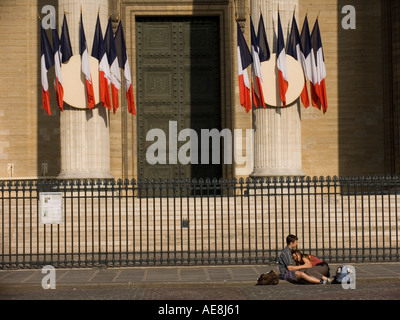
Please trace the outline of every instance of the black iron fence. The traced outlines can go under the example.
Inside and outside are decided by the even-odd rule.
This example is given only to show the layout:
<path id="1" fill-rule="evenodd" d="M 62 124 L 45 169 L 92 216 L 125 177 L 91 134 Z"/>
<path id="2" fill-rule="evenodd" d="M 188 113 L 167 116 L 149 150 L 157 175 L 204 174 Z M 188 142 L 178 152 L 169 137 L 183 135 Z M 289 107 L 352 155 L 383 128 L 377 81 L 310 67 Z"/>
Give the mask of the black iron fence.
<path id="1" fill-rule="evenodd" d="M 119 266 L 273 263 L 285 245 L 285 237 L 290 233 L 298 235 L 300 249 L 331 262 L 354 261 L 399 261 L 399 220 L 400 182 L 398 176 L 390 177 L 365 177 L 344 178 L 338 177 L 241 179 L 199 180 L 28 180 L 0 181 L 0 256 L 1 268 L 29 268 L 50 264 L 58 267 L 83 266 Z"/>

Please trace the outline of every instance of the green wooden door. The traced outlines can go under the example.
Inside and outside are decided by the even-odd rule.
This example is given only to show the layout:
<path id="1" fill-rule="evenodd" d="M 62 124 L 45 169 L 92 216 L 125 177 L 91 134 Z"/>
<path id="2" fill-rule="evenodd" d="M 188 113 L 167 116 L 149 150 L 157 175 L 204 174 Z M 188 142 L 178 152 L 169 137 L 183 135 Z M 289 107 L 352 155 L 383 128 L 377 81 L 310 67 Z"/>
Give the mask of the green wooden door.
<path id="1" fill-rule="evenodd" d="M 149 18 L 138 18 L 136 24 L 137 76 L 138 170 L 138 178 L 218 178 L 222 176 L 221 161 L 212 163 L 210 149 L 209 165 L 201 156 L 201 144 L 206 142 L 201 140 L 200 129 L 221 129 L 221 98 L 219 32 L 219 20 L 214 17 L 190 17 L 184 18 L 153 17 Z M 193 129 L 197 134 L 196 138 L 185 134 L 194 132 L 183 129 Z M 165 150 L 157 147 L 163 144 L 165 138 Z M 160 137 L 158 133 L 165 132 L 165 137 Z M 197 155 L 195 150 L 197 140 Z M 157 131 L 151 129 L 162 129 Z"/>

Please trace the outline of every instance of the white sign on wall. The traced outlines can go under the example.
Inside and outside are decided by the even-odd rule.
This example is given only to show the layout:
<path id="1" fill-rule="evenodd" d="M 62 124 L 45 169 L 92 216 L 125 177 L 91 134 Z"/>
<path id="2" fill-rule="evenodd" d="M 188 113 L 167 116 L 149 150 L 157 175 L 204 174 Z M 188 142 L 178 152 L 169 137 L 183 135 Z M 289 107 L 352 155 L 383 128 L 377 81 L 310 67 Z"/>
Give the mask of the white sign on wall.
<path id="1" fill-rule="evenodd" d="M 40 192 L 39 195 L 39 204 L 40 224 L 63 224 L 63 192 Z"/>

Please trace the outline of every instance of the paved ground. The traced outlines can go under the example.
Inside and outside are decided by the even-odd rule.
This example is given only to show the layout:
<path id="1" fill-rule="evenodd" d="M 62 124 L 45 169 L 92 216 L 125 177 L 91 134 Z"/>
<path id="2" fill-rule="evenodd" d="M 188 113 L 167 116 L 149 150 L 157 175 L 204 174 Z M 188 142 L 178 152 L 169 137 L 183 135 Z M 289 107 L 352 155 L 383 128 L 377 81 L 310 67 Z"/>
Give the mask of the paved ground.
<path id="1" fill-rule="evenodd" d="M 272 269 L 277 270 L 277 265 L 213 266 L 167 267 L 135 267 L 131 268 L 85 269 L 81 268 L 67 269 L 55 269 L 55 289 L 43 289 L 42 284 L 43 278 L 46 285 L 50 282 L 50 273 L 42 273 L 42 269 L 16 270 L 0 270 L 0 300 L 44 299 L 61 300 L 190 300 L 312 300 L 357 300 L 361 299 L 376 300 L 400 300 L 400 263 L 369 263 L 367 264 L 353 264 L 356 271 L 355 289 L 350 288 L 346 290 L 340 285 L 295 285 L 282 281 L 276 286 L 255 286 L 258 276 Z M 338 265 L 332 263 L 331 270 L 335 271 Z"/>
<path id="2" fill-rule="evenodd" d="M 41 314 L 73 314 L 79 310 L 79 315 L 83 316 L 104 318 L 108 315 L 113 318 L 117 314 L 136 318 L 137 314 L 146 319 L 177 319 L 181 318 L 200 319 L 208 318 L 219 319 L 253 319 L 278 316 L 280 311 L 288 308 L 294 315 L 297 311 L 311 310 L 323 315 L 334 313 L 357 317 L 366 310 L 380 310 L 385 314 L 391 314 L 391 309 L 396 310 L 400 294 L 400 263 L 379 263 L 375 264 L 353 264 L 356 271 L 355 288 L 344 289 L 341 285 L 309 285 L 291 284 L 282 280 L 277 286 L 255 286 L 259 274 L 278 269 L 275 265 L 163 267 L 148 267 L 93 269 L 76 268 L 72 269 L 55 269 L 55 289 L 43 289 L 42 284 L 44 277 L 50 277 L 50 273 L 42 273 L 42 269 L 26 270 L 0 270 L 0 299 L 4 310 L 15 310 L 19 316 L 29 316 Z M 79 304 L 77 300 L 97 300 L 84 305 Z M 330 269 L 335 271 L 338 266 L 332 264 Z M 66 305 L 67 300 L 77 305 Z M 354 304 L 356 300 L 361 300 L 362 304 Z M 340 304 L 332 306 L 332 301 Z M 375 302 L 385 303 L 377 306 Z M 22 303 L 30 303 L 25 307 Z"/>

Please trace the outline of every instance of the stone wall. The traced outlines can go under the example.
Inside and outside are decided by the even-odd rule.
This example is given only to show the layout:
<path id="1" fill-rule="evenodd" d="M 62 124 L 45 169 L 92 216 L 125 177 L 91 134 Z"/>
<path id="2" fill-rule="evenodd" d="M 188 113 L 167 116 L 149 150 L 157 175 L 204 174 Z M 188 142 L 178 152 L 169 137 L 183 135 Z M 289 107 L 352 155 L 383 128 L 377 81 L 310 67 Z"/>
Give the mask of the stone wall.
<path id="1" fill-rule="evenodd" d="M 347 3 L 343 0 L 299 0 L 298 23 L 300 29 L 307 12 L 311 29 L 318 14 L 325 54 L 327 77 L 328 112 L 324 115 L 315 108 L 301 109 L 302 143 L 302 169 L 308 176 L 385 174 L 394 172 L 399 165 L 392 163 L 397 160 L 398 121 L 392 122 L 393 128 L 388 131 L 384 118 L 391 119 L 384 107 L 385 98 L 396 91 L 384 92 L 384 74 L 396 65 L 387 60 L 383 47 L 385 42 L 382 24 L 386 19 L 379 1 L 371 0 L 357 0 L 352 2 L 356 10 L 356 30 L 345 30 L 341 27 L 342 9 Z M 40 39 L 38 13 L 44 5 L 51 4 L 58 10 L 56 0 L 31 2 L 19 1 L 2 1 L 0 5 L 0 43 L 2 72 L 0 78 L 0 178 L 9 178 L 57 176 L 61 168 L 60 117 L 54 94 L 52 69 L 49 74 L 52 115 L 48 117 L 41 106 L 40 59 Z M 123 19 L 135 92 L 135 15 L 145 14 L 152 15 L 219 15 L 221 19 L 221 39 L 224 50 L 222 73 L 223 109 L 223 127 L 244 129 L 251 128 L 251 115 L 246 114 L 238 102 L 235 11 L 234 1 L 159 1 L 160 5 L 148 5 L 143 1 L 122 1 L 110 5 L 110 10 L 119 11 Z M 133 178 L 137 176 L 136 152 L 137 148 L 136 117 L 129 115 L 120 108 L 116 115 L 110 117 L 110 136 L 111 174 L 115 177 Z M 225 177 L 246 175 L 240 167 L 225 167 Z M 398 67 L 393 74 L 393 90 L 398 87 Z M 245 0 L 243 10 L 250 10 L 249 2 Z M 122 107 L 126 103 L 124 94 L 120 94 Z M 249 30 L 245 28 L 245 33 L 249 43 Z M 388 137 L 396 133 L 394 141 Z M 287 19 L 281 23 L 290 24 Z M 393 28 L 398 30 L 398 22 Z M 399 41 L 395 35 L 392 40 Z M 399 47 L 396 42 L 392 48 Z"/>

